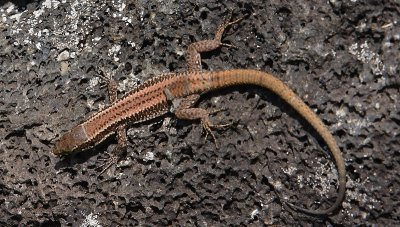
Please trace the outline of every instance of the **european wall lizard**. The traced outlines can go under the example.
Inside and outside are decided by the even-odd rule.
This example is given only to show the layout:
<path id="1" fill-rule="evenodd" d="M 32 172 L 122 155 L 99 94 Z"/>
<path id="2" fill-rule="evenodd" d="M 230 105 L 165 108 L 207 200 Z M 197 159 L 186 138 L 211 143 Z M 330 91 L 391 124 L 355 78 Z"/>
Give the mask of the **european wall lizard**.
<path id="1" fill-rule="evenodd" d="M 344 160 L 335 139 L 321 120 L 288 86 L 271 74 L 257 70 L 243 69 L 236 69 L 220 71 L 202 71 L 200 53 L 213 50 L 221 46 L 232 46 L 221 41 L 224 30 L 230 25 L 240 21 L 243 17 L 234 21 L 227 21 L 220 25 L 213 40 L 205 40 L 193 43 L 188 48 L 187 62 L 189 68 L 187 72 L 165 74 L 154 78 L 144 83 L 118 100 L 115 92 L 110 88 L 110 105 L 92 116 L 63 135 L 56 143 L 53 153 L 57 155 L 63 155 L 87 149 L 101 142 L 111 135 L 117 133 L 119 144 L 126 143 L 125 126 L 127 122 L 139 123 L 161 116 L 169 112 L 172 106 L 176 117 L 182 119 L 199 120 L 206 131 L 212 135 L 211 128 L 222 126 L 212 124 L 209 118 L 210 111 L 193 107 L 200 94 L 213 90 L 235 85 L 243 85 L 247 84 L 256 85 L 268 89 L 283 99 L 313 126 L 327 144 L 335 161 L 338 171 L 338 180 L 339 186 L 338 195 L 333 205 L 325 210 L 310 210 L 287 203 L 291 208 L 313 215 L 330 215 L 339 208 L 345 197 L 346 176 Z"/>

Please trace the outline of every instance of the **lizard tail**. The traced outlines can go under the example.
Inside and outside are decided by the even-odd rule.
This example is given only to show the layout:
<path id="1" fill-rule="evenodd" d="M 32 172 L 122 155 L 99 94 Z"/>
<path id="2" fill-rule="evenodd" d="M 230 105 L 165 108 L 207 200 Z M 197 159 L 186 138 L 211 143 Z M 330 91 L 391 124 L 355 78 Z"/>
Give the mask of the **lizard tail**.
<path id="1" fill-rule="evenodd" d="M 338 172 L 338 181 L 339 187 L 337 199 L 330 208 L 323 210 L 310 210 L 288 203 L 287 204 L 292 208 L 311 215 L 328 215 L 337 210 L 341 205 L 345 197 L 346 185 L 346 173 L 344 160 L 340 150 L 334 138 L 325 125 L 315 113 L 285 84 L 281 80 L 270 74 L 265 72 L 254 70 L 237 69 L 235 70 L 231 70 L 216 72 L 210 72 L 208 80 L 211 89 L 215 89 L 232 85 L 251 84 L 260 86 L 270 90 L 287 102 L 291 106 L 303 117 L 309 122 L 327 144 L 335 161 Z"/>

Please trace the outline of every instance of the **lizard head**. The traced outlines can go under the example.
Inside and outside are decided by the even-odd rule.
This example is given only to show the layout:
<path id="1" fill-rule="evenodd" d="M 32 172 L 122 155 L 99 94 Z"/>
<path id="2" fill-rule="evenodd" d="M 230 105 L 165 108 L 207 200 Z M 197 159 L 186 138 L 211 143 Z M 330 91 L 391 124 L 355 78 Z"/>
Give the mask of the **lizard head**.
<path id="1" fill-rule="evenodd" d="M 55 155 L 63 155 L 71 153 L 78 150 L 83 147 L 87 144 L 88 140 L 86 133 L 82 125 L 78 125 L 66 133 L 56 142 L 55 146 L 52 151 Z"/>

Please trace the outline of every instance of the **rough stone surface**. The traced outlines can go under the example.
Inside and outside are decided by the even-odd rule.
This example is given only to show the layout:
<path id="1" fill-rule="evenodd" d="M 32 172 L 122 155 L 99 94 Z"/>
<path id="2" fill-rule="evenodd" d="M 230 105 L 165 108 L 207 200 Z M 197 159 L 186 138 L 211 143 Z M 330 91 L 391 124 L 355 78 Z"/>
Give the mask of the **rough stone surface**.
<path id="1" fill-rule="evenodd" d="M 0 1 L 0 226 L 76 226 L 157 225 L 192 226 L 283 225 L 306 224 L 351 226 L 360 224 L 389 226 L 400 225 L 400 135 L 399 69 L 400 55 L 400 1 L 304 1 L 300 0 L 240 1 L 160 1 L 86 1 L 43 0 L 39 1 Z M 107 104 L 106 92 L 96 74 L 101 67 L 110 72 L 118 82 L 121 94 L 147 79 L 160 73 L 186 70 L 185 49 L 191 42 L 213 37 L 216 28 L 230 12 L 233 8 L 235 17 L 250 13 L 249 17 L 226 32 L 224 42 L 235 44 L 238 48 L 223 48 L 203 55 L 203 69 L 210 70 L 237 68 L 252 68 L 271 72 L 284 81 L 317 112 L 332 132 L 344 154 L 348 173 L 347 194 L 342 210 L 328 218 L 321 220 L 308 217 L 282 206 L 283 199 L 315 209 L 327 208 L 336 196 L 336 169 L 323 142 L 303 119 L 271 92 L 255 87 L 230 88 L 204 95 L 198 106 L 225 109 L 211 117 L 215 123 L 233 122 L 232 127 L 216 131 L 219 150 L 209 138 L 205 141 L 198 124 L 177 120 L 171 115 L 140 125 L 134 125 L 128 131 L 128 157 L 116 167 L 111 168 L 99 177 L 102 160 L 116 146 L 113 138 L 91 150 L 59 158 L 50 153 L 54 143 L 60 135 Z"/>

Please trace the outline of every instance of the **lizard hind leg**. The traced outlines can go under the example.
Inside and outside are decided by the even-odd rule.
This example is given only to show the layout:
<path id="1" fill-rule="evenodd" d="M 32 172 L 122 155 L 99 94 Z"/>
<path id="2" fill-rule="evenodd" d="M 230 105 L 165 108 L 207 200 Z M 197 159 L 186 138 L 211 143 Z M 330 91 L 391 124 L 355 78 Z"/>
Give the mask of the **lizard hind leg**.
<path id="1" fill-rule="evenodd" d="M 210 40 L 203 40 L 190 44 L 187 51 L 187 59 L 186 59 L 188 67 L 188 71 L 201 71 L 202 67 L 201 66 L 201 58 L 200 53 L 215 50 L 221 46 L 237 48 L 234 45 L 222 42 L 222 37 L 224 32 L 226 28 L 234 24 L 238 23 L 245 18 L 247 14 L 235 20 L 231 20 L 232 15 L 232 11 L 231 11 L 227 20 L 219 26 L 215 34 L 214 39 Z"/>
<path id="2" fill-rule="evenodd" d="M 209 118 L 209 114 L 213 113 L 211 112 L 201 108 L 188 108 L 184 109 L 177 109 L 175 112 L 175 116 L 180 119 L 187 120 L 196 120 L 200 119 L 202 128 L 205 132 L 205 140 L 209 134 L 212 137 L 216 147 L 218 148 L 219 147 L 217 141 L 217 140 L 212 130 L 212 128 L 223 128 L 231 125 L 231 123 L 225 124 L 213 124 Z"/>
<path id="3" fill-rule="evenodd" d="M 174 112 L 175 116 L 179 119 L 188 120 L 200 120 L 202 128 L 205 132 L 205 140 L 210 133 L 214 141 L 216 147 L 218 148 L 217 140 L 213 132 L 212 133 L 212 128 L 223 128 L 231 125 L 231 123 L 225 124 L 213 124 L 209 118 L 209 115 L 222 111 L 222 109 L 218 109 L 206 110 L 202 108 L 198 108 L 192 107 L 197 101 L 199 99 L 200 95 L 195 94 L 179 100 L 174 100 L 174 106 Z"/>

